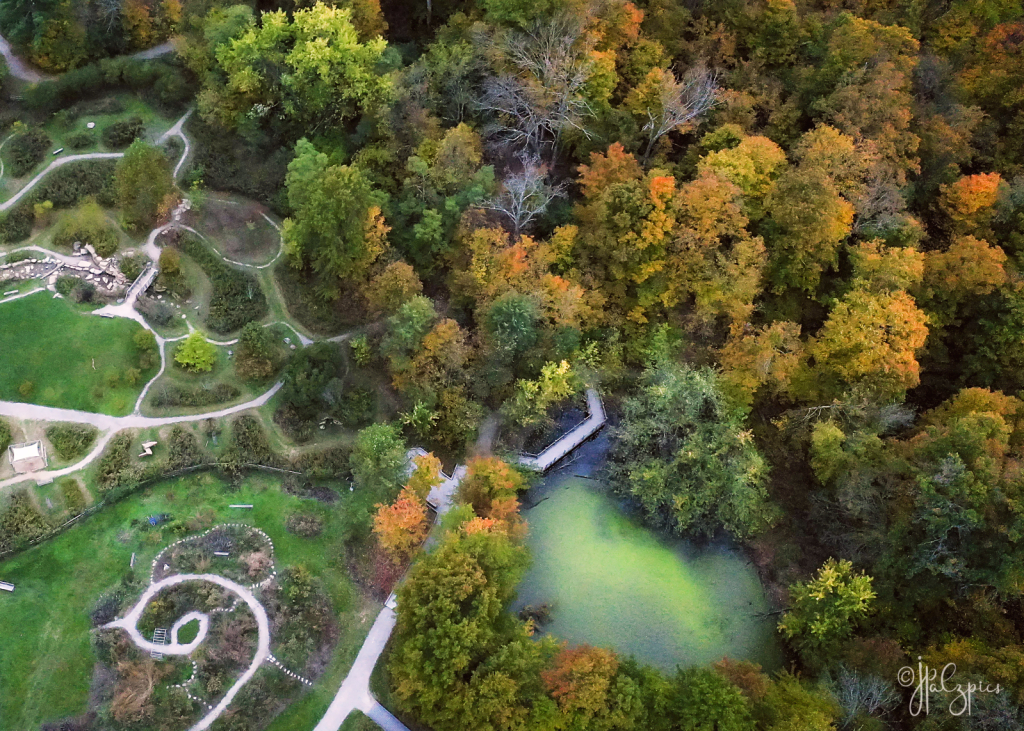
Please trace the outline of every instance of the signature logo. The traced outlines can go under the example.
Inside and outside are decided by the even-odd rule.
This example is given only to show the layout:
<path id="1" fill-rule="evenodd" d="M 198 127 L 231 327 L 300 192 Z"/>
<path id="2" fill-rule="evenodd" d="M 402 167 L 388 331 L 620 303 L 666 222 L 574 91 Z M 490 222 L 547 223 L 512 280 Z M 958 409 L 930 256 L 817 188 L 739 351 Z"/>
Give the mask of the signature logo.
<path id="1" fill-rule="evenodd" d="M 931 694 L 943 694 L 944 698 L 953 695 L 948 707 L 949 713 L 954 716 L 970 715 L 975 694 L 998 694 L 1002 691 L 999 684 L 994 685 L 971 682 L 952 684 L 956 669 L 955 663 L 948 663 L 942 669 L 932 668 L 922 662 L 919 655 L 917 668 L 906 666 L 899 670 L 897 680 L 903 688 L 914 688 L 909 707 L 910 714 L 915 717 L 921 714 L 928 715 L 930 711 Z"/>

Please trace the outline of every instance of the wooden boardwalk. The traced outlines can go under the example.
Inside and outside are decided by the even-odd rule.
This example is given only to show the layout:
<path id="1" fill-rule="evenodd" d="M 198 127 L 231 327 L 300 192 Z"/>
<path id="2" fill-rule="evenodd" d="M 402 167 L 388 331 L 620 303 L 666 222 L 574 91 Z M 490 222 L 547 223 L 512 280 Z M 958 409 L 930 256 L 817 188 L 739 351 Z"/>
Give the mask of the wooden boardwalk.
<path id="1" fill-rule="evenodd" d="M 586 392 L 589 414 L 588 418 L 536 455 L 520 455 L 520 464 L 543 473 L 602 428 L 607 420 L 602 401 L 596 389 L 588 388 Z"/>

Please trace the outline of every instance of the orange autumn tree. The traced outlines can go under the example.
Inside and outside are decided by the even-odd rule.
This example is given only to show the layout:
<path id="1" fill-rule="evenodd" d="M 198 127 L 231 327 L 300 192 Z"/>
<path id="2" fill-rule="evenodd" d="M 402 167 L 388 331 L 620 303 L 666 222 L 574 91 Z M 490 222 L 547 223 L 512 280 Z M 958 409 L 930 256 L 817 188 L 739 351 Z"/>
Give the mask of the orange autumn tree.
<path id="1" fill-rule="evenodd" d="M 466 473 L 459 487 L 459 501 L 471 505 L 477 517 L 466 525 L 466 532 L 471 533 L 493 530 L 504 533 L 517 540 L 525 536 L 525 524 L 520 517 L 517 496 L 529 486 L 523 475 L 502 460 L 495 457 L 477 457 L 468 461 Z"/>
<path id="2" fill-rule="evenodd" d="M 907 390 L 920 383 L 920 367 L 915 354 L 923 347 L 928 333 L 928 317 L 917 307 L 913 298 L 903 290 L 878 292 L 856 287 L 840 300 L 832 311 L 817 337 L 812 339 L 806 350 L 815 364 L 803 371 L 793 389 L 801 397 L 816 401 L 825 401 L 841 397 L 855 391 L 880 401 L 901 398 Z"/>
<path id="3" fill-rule="evenodd" d="M 955 233 L 974 233 L 983 232 L 991 221 L 1003 182 L 1001 176 L 994 172 L 965 176 L 953 183 L 941 186 L 939 206 L 949 219 L 951 230 Z"/>
<path id="4" fill-rule="evenodd" d="M 1005 267 L 1007 257 L 1003 249 L 971 236 L 957 237 L 947 250 L 928 252 L 924 260 L 924 277 L 921 289 L 921 301 L 937 325 L 946 325 L 955 322 L 960 304 L 991 293 L 1006 283 L 1008 277 Z"/>
<path id="5" fill-rule="evenodd" d="M 391 505 L 377 504 L 373 530 L 380 543 L 394 563 L 398 564 L 412 557 L 426 538 L 429 529 L 425 499 L 433 487 L 441 483 L 440 469 L 441 463 L 432 453 L 414 458 L 416 468 L 396 500 Z"/>
<path id="6" fill-rule="evenodd" d="M 614 728 L 616 705 L 616 678 L 620 662 L 611 650 L 586 645 L 575 647 L 565 647 L 555 656 L 552 668 L 542 671 L 541 677 L 547 690 L 558 705 L 560 711 L 568 719 L 567 727 L 575 729 L 594 728 Z"/>
<path id="7" fill-rule="evenodd" d="M 775 393 L 787 391 L 793 374 L 797 371 L 803 352 L 803 345 L 800 339 L 800 324 L 784 321 L 777 321 L 768 325 L 754 326 L 749 323 L 734 327 L 726 343 L 719 352 L 722 374 L 720 382 L 723 392 L 732 404 L 745 411 L 750 409 L 759 388 L 765 386 Z"/>

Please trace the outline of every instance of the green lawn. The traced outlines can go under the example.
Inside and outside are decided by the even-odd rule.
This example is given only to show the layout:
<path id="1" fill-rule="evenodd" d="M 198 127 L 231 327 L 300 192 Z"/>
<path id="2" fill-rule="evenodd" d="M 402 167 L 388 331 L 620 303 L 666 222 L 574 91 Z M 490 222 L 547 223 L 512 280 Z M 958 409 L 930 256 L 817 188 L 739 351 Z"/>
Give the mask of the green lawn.
<path id="1" fill-rule="evenodd" d="M 85 712 L 94 659 L 90 643 L 90 613 L 99 597 L 128 570 L 131 553 L 136 552 L 136 567 L 147 580 L 151 561 L 157 552 L 178 537 L 165 528 L 131 528 L 130 521 L 165 512 L 181 518 L 204 513 L 214 522 L 244 522 L 263 529 L 274 541 L 277 569 L 300 562 L 321 579 L 333 602 L 342 635 L 329 668 L 310 692 L 303 695 L 275 724 L 275 728 L 311 728 L 338 689 L 379 608 L 366 604 L 349 580 L 344 564 L 342 543 L 345 503 L 328 506 L 282 492 L 277 480 L 261 475 L 248 478 L 234 491 L 210 473 L 172 480 L 134 495 L 97 513 L 58 537 L 0 563 L 0 579 L 16 584 L 16 592 L 0 597 L 0 726 L 5 731 L 37 728 L 43 722 Z M 299 508 L 320 514 L 324 522 L 323 534 L 315 538 L 301 538 L 285 531 L 286 517 Z M 230 510 L 231 503 L 254 504 L 252 511 Z"/>
<path id="2" fill-rule="evenodd" d="M 129 368 L 137 367 L 138 354 L 132 338 L 142 328 L 137 322 L 122 318 L 103 318 L 78 312 L 67 301 L 53 298 L 50 292 L 41 292 L 13 302 L 0 304 L 0 399 L 119 415 L 130 413 L 144 384 L 155 372 L 156 367 L 144 372 L 134 387 L 122 380 L 112 388 L 107 378 L 115 372 L 121 378 Z M 33 385 L 27 396 L 18 390 L 26 381 Z"/>

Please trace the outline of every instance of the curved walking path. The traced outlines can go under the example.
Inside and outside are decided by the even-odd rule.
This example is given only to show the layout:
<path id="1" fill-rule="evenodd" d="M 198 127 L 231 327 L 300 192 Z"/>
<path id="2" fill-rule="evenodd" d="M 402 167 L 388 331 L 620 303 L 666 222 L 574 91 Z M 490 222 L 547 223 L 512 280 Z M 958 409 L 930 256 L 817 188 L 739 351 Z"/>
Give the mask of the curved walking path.
<path id="1" fill-rule="evenodd" d="M 55 78 L 32 67 L 15 54 L 9 42 L 0 34 L 0 56 L 3 56 L 10 74 L 20 80 L 31 83 L 35 83 Z"/>
<path id="2" fill-rule="evenodd" d="M 125 153 L 108 153 L 94 152 L 61 157 L 53 161 L 20 190 L 4 203 L 0 203 L 0 212 L 3 212 L 15 204 L 26 195 L 44 178 L 52 171 L 68 163 L 85 160 L 117 159 L 123 157 Z"/>
<path id="3" fill-rule="evenodd" d="M 0 212 L 5 211 L 14 205 L 25 196 L 52 171 L 69 163 L 88 160 L 118 159 L 124 157 L 124 152 L 105 153 L 101 152 L 87 153 L 63 156 L 54 160 L 8 200 L 0 204 Z M 191 147 L 187 137 L 182 131 L 182 127 L 194 110 L 190 109 L 171 127 L 157 138 L 157 143 L 161 144 L 174 135 L 184 141 L 185 148 L 181 157 L 175 167 L 173 173 L 176 178 L 190 153 Z"/>
<path id="4" fill-rule="evenodd" d="M 20 80 L 30 83 L 36 83 L 52 80 L 56 77 L 35 68 L 15 54 L 10 43 L 0 34 L 0 54 L 4 59 L 11 75 Z M 161 44 L 129 55 L 128 57 L 141 60 L 151 60 L 167 54 L 176 50 L 176 44 L 174 40 L 169 40 Z"/>
<path id="5" fill-rule="evenodd" d="M 24 473 L 0 482 L 0 489 L 31 480 L 40 481 L 67 475 L 84 468 L 101 454 L 104 447 L 117 432 L 129 428 L 157 427 L 227 416 L 264 405 L 279 391 L 284 383 L 279 381 L 259 397 L 240 404 L 215 411 L 197 414 L 166 417 L 148 417 L 135 414 L 119 417 L 95 413 L 15 402 L 0 401 L 0 415 L 30 420 L 89 424 L 105 432 L 87 456 L 74 465 L 58 470 L 46 470 Z"/>
<path id="6" fill-rule="evenodd" d="M 150 585 L 130 612 L 123 618 L 107 624 L 104 628 L 120 628 L 125 630 L 137 646 L 144 651 L 157 652 L 167 655 L 188 655 L 205 639 L 208 617 L 196 612 L 190 613 L 176 621 L 172 634 L 172 643 L 168 645 L 159 645 L 146 640 L 137 629 L 137 624 L 148 604 L 156 594 L 169 587 L 188 582 L 203 581 L 215 584 L 235 594 L 248 605 L 256 620 L 258 629 L 258 639 L 257 650 L 250 665 L 215 706 L 197 723 L 188 731 L 204 731 L 223 713 L 240 690 L 253 676 L 270 655 L 270 625 L 266 611 L 249 589 L 221 576 L 214 574 L 180 574 L 171 576 Z M 196 639 L 186 645 L 177 644 L 177 630 L 186 622 L 201 617 L 200 632 Z"/>

